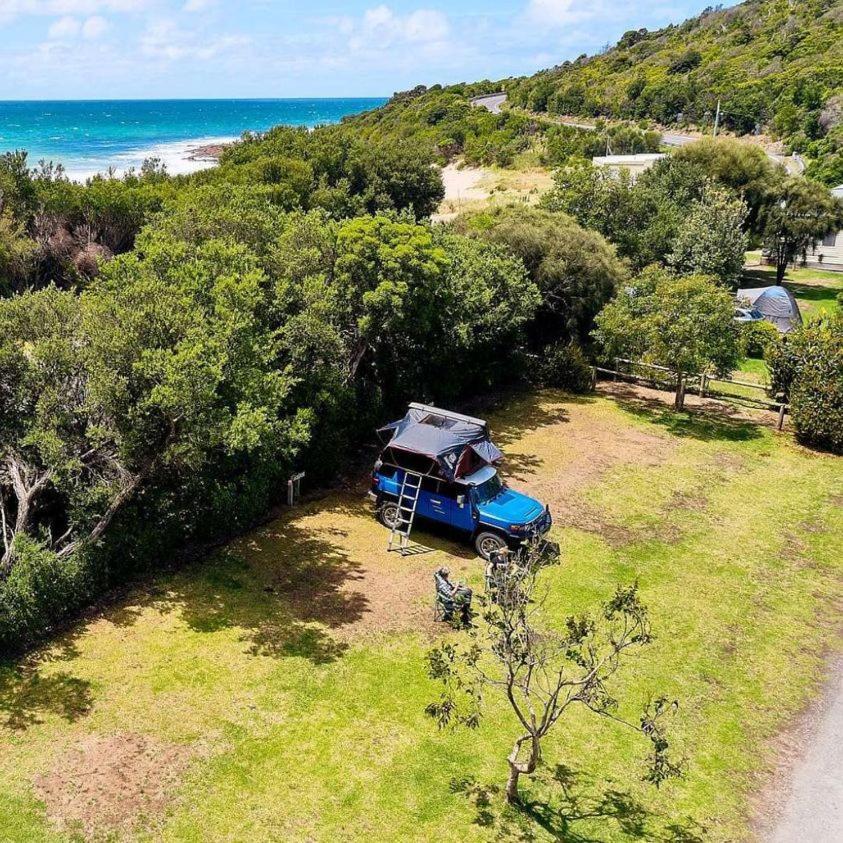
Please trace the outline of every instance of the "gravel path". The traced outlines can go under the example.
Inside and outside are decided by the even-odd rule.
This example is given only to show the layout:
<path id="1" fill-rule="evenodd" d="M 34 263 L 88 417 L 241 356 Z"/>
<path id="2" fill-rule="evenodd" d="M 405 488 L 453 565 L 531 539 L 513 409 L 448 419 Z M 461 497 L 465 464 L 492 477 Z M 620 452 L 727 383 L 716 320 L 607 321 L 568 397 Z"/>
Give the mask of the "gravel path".
<path id="1" fill-rule="evenodd" d="M 839 843 L 843 838 L 843 656 L 838 656 L 832 665 L 831 676 L 821 699 L 807 715 L 805 725 L 797 730 L 804 743 L 802 752 L 789 772 L 783 790 L 790 790 L 785 794 L 779 793 L 778 797 L 783 799 L 781 814 L 775 820 L 767 839 L 773 843 Z"/>

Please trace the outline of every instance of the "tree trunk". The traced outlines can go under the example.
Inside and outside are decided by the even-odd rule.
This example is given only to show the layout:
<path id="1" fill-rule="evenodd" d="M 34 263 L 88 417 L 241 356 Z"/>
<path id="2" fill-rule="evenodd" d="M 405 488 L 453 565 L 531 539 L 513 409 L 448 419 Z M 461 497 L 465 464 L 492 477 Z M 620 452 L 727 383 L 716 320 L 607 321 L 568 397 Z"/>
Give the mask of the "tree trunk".
<path id="1" fill-rule="evenodd" d="M 511 804 L 516 804 L 520 801 L 518 789 L 520 774 L 530 775 L 535 771 L 541 756 L 539 737 L 534 734 L 527 734 L 517 740 L 508 758 L 510 770 L 506 790 L 506 799 Z M 518 761 L 521 746 L 528 741 L 530 742 L 530 753 L 527 761 Z"/>
<path id="2" fill-rule="evenodd" d="M 519 800 L 518 786 L 519 782 L 520 772 L 516 765 L 510 764 L 510 770 L 506 788 L 506 799 L 509 804 L 517 804 Z"/>
<path id="3" fill-rule="evenodd" d="M 777 260 L 776 271 L 776 277 L 777 285 L 781 285 L 785 277 L 788 264 L 787 257 L 782 256 Z"/>
<path id="4" fill-rule="evenodd" d="M 148 473 L 150 469 L 145 469 L 132 477 L 118 494 L 114 498 L 106 511 L 88 535 L 79 538 L 62 548 L 56 555 L 60 558 L 70 556 L 85 544 L 97 541 L 104 533 L 119 510 L 129 501 Z"/>

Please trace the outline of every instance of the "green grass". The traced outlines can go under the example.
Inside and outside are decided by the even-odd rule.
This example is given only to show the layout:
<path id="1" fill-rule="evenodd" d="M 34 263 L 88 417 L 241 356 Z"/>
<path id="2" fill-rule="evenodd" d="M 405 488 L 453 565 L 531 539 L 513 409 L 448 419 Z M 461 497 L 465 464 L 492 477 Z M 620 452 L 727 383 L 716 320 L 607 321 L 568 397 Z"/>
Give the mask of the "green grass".
<path id="1" fill-rule="evenodd" d="M 735 840 L 746 836 L 751 801 L 763 774 L 774 762 L 772 738 L 807 701 L 821 677 L 824 655 L 834 643 L 843 549 L 843 476 L 837 459 L 807 451 L 766 427 L 724 417 L 679 415 L 629 398 L 570 399 L 553 392 L 508 404 L 490 419 L 518 485 L 551 502 L 564 563 L 547 571 L 549 622 L 595 607 L 620 583 L 639 579 L 657 638 L 650 648 L 627 664 L 614 684 L 623 715 L 633 718 L 650 696 L 663 692 L 681 701 L 672 725 L 675 747 L 687 760 L 687 775 L 656 790 L 642 781 L 646 743 L 629 730 L 579 711 L 561 723 L 547 744 L 541 775 L 525 783 L 526 806 L 518 811 L 503 807 L 500 790 L 515 726 L 504 704 L 490 696 L 484 724 L 476 732 L 439 732 L 422 711 L 436 692 L 423 671 L 431 634 L 426 586 L 404 597 L 361 590 L 373 574 L 383 582 L 429 580 L 431 570 L 445 561 L 479 585 L 482 567 L 458 544 L 421 536 L 435 548 L 433 554 L 403 559 L 384 553 L 386 537 L 356 493 L 336 493 L 304 506 L 180 573 L 163 576 L 22 663 L 0 669 L 0 841 L 68 841 L 74 834 L 48 818 L 36 784 L 42 774 L 72 765 L 74 748 L 89 737 L 139 733 L 192 750 L 192 763 L 176 783 L 166 812 L 136 819 L 134 838 L 164 840 L 653 840 Z M 390 600 L 400 624 L 383 632 L 366 626 L 376 600 Z"/>

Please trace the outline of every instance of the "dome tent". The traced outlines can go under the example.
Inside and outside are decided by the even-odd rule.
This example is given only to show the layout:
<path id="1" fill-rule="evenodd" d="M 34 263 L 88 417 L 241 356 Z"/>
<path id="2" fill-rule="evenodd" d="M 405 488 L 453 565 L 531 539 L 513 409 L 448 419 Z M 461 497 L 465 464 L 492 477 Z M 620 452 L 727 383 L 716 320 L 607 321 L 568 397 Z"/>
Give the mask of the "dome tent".
<path id="1" fill-rule="evenodd" d="M 768 286 L 770 287 L 744 289 L 738 290 L 736 295 L 739 302 L 745 302 L 754 309 L 760 312 L 766 321 L 771 322 L 783 335 L 802 325 L 802 317 L 797 303 L 791 292 L 782 286 Z"/>

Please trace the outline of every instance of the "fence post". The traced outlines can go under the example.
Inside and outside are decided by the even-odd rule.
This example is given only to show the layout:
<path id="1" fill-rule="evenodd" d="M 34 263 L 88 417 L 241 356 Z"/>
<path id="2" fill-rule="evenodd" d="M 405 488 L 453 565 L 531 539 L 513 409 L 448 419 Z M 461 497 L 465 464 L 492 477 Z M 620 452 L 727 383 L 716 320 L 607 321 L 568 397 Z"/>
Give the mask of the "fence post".
<path id="1" fill-rule="evenodd" d="M 700 383 L 700 387 L 699 394 L 701 398 L 705 396 L 707 381 L 707 375 L 704 371 L 701 376 Z"/>
<path id="2" fill-rule="evenodd" d="M 777 425 L 777 431 L 783 431 L 786 409 L 786 404 L 781 404 L 780 406 Z"/>
<path id="3" fill-rule="evenodd" d="M 597 377 L 597 367 L 592 365 L 591 370 L 591 391 L 594 391 L 596 389 Z"/>
<path id="4" fill-rule="evenodd" d="M 615 366 L 614 381 L 618 381 L 620 364 L 620 358 L 615 356 L 614 363 L 615 361 Z"/>

